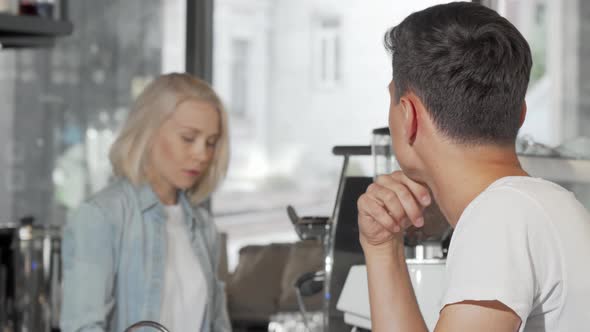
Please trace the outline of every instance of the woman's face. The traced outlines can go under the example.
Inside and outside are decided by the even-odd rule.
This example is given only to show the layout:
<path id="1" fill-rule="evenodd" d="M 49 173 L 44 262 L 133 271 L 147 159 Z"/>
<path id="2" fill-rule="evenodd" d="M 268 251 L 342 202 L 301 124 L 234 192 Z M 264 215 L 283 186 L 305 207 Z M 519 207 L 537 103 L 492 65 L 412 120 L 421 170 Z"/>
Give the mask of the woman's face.
<path id="1" fill-rule="evenodd" d="M 212 161 L 220 134 L 220 117 L 218 111 L 210 103 L 192 100 L 188 100 L 180 104 L 174 112 L 162 125 L 155 136 L 150 154 L 150 172 L 152 176 L 153 185 L 158 186 L 160 190 L 169 190 L 188 189 L 197 183 L 206 172 Z"/>

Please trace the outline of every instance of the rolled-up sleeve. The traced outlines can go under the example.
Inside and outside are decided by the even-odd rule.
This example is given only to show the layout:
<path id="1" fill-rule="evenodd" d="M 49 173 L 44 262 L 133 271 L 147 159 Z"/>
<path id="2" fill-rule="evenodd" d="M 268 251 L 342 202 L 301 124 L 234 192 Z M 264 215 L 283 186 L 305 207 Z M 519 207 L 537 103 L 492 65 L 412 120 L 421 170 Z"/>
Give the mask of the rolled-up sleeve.
<path id="1" fill-rule="evenodd" d="M 87 332 L 100 332 L 108 330 L 107 319 L 114 306 L 113 288 L 115 273 L 114 245 L 115 238 L 113 224 L 108 222 L 102 210 L 97 206 L 91 203 L 83 203 L 70 217 L 64 228 L 62 244 L 63 274 L 63 299 L 60 323 L 61 331 L 66 332 L 82 331 Z"/>

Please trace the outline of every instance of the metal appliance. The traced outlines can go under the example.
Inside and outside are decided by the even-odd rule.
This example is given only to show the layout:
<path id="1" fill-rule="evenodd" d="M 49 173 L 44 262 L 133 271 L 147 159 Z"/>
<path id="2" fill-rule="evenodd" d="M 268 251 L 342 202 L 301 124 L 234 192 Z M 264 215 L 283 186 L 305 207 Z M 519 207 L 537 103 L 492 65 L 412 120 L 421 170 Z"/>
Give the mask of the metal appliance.
<path id="1" fill-rule="evenodd" d="M 392 149 L 391 139 L 388 128 L 379 128 L 374 130 L 370 146 L 342 147 L 334 147 L 334 154 L 344 156 L 344 163 L 332 225 L 331 235 L 329 239 L 326 260 L 326 283 L 328 284 L 326 292 L 326 331 L 346 331 L 355 328 L 370 329 L 370 322 L 366 276 L 363 253 L 358 240 L 358 235 L 356 201 L 377 176 L 400 169 Z M 434 203 L 424 211 L 425 227 L 419 228 L 411 227 L 405 231 L 404 238 L 406 257 L 415 290 L 419 297 L 420 305 L 427 317 L 438 317 L 437 293 L 441 294 L 444 286 L 444 269 L 446 255 L 452 234 L 452 230 L 436 204 Z M 346 172 L 350 156 L 361 156 L 372 157 L 374 171 L 368 176 L 351 176 Z"/>
<path id="2" fill-rule="evenodd" d="M 586 208 L 590 210 L 590 150 L 587 144 L 590 140 L 583 138 L 579 138 L 555 148 L 551 148 L 528 139 L 517 140 L 517 150 L 522 167 L 532 176 L 543 178 L 561 185 L 575 194 L 578 199 Z M 444 227 L 436 227 L 430 234 L 413 234 L 411 229 L 405 235 L 406 253 L 408 268 L 418 302 L 428 327 L 432 331 L 436 323 L 445 282 L 444 270 L 446 253 L 451 239 L 452 232 Z M 349 328 L 370 330 L 371 326 L 366 267 L 361 263 L 350 268 L 336 307 L 344 313 L 344 320 Z M 379 164 L 374 166 L 375 174 L 392 172 L 397 164 L 391 149 L 386 128 L 375 130 L 372 147 L 374 162 Z M 433 213 L 435 217 L 439 213 L 434 209 L 425 213 Z"/>
<path id="3" fill-rule="evenodd" d="M 0 328 L 4 331 L 28 332 L 33 331 L 46 332 L 58 330 L 61 301 L 61 230 L 57 227 L 34 224 L 34 217 L 25 217 L 17 224 L 4 224 L 0 231 Z"/>

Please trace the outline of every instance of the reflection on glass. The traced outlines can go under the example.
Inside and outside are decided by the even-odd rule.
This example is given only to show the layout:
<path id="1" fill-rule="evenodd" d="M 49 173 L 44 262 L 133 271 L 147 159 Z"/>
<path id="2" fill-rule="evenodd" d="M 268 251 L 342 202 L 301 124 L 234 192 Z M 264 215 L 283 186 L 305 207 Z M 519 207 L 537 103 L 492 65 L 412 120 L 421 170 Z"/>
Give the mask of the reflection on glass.
<path id="1" fill-rule="evenodd" d="M 370 145 L 372 129 L 387 125 L 388 96 L 387 85 L 390 80 L 390 59 L 383 46 L 383 36 L 386 30 L 412 12 L 445 1 L 427 0 L 409 2 L 382 0 L 373 0 L 358 6 L 343 6 L 337 1 L 326 0 L 310 1 L 248 1 L 214 0 L 214 52 L 213 85 L 226 102 L 230 116 L 232 154 L 228 179 L 213 200 L 213 208 L 219 228 L 228 233 L 229 249 L 236 247 L 235 243 L 266 243 L 291 236 L 292 241 L 296 238 L 284 209 L 289 203 L 306 215 L 328 216 L 333 208 L 341 164 L 341 159 L 331 154 L 334 145 Z M 238 253 L 229 251 L 230 264 Z M 362 168 L 354 162 L 351 168 Z"/>
<path id="2" fill-rule="evenodd" d="M 25 215 L 36 215 L 40 223 L 62 224 L 69 210 L 77 206 L 91 193 L 104 186 L 111 175 L 108 153 L 108 148 L 125 115 L 136 90 L 141 89 L 150 78 L 161 73 L 165 55 L 166 67 L 176 66 L 180 62 L 184 63 L 184 43 L 171 44 L 163 39 L 172 25 L 184 27 L 185 5 L 181 0 L 119 0 L 106 3 L 87 0 L 69 1 L 68 11 L 75 27 L 75 34 L 58 40 L 54 49 L 8 49 L 0 52 L 0 90 L 6 106 L 0 119 L 12 129 L 3 138 L 8 140 L 6 155 L 0 163 L 8 169 L 0 173 L 3 187 L 9 190 L 1 195 L 0 222 L 13 221 Z M 175 37 L 184 40 L 184 35 L 175 29 Z M 182 60 L 176 59 L 176 54 L 182 54 Z M 175 52 L 168 52 L 172 46 Z"/>
<path id="3" fill-rule="evenodd" d="M 573 0 L 556 1 L 540 0 L 499 0 L 493 2 L 492 7 L 514 24 L 529 42 L 533 58 L 533 64 L 527 99 L 527 118 L 520 132 L 521 135 L 529 135 L 539 142 L 554 147 L 566 140 L 589 133 L 581 119 L 579 97 L 588 78 L 580 74 L 580 69 L 588 58 L 581 51 L 579 45 L 584 44 L 586 37 L 580 33 L 585 23 L 587 3 Z"/>

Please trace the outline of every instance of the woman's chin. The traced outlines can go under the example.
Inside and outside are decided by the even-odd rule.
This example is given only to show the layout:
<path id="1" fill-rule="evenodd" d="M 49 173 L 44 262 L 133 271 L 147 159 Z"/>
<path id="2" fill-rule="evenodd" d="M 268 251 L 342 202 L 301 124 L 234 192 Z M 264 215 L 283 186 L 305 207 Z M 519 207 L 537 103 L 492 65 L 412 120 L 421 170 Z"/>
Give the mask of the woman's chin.
<path id="1" fill-rule="evenodd" d="M 184 191 L 194 187 L 198 182 L 198 178 L 197 180 L 189 181 L 184 181 L 177 183 L 177 188 L 180 190 Z"/>

